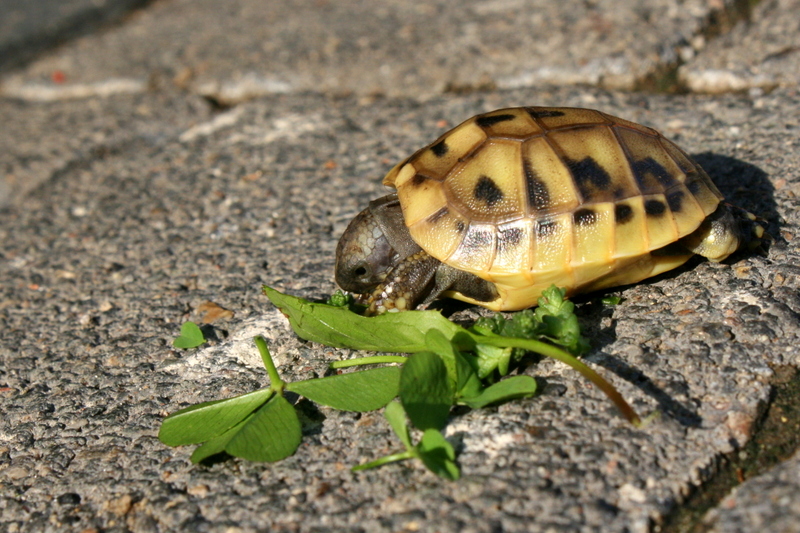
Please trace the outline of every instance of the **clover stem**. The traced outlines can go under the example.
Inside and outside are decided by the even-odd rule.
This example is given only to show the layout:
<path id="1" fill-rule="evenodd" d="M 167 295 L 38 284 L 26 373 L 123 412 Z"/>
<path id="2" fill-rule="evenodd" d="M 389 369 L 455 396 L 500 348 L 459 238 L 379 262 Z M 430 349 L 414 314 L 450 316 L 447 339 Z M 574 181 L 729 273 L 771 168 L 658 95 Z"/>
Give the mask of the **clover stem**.
<path id="1" fill-rule="evenodd" d="M 351 471 L 359 471 L 378 467 L 386 464 L 416 457 L 416 455 L 412 450 L 398 453 L 385 456 L 370 462 L 351 467 Z"/>
<path id="2" fill-rule="evenodd" d="M 373 356 L 369 357 L 358 358 L 349 360 L 335 361 L 330 364 L 330 368 L 336 369 L 373 364 L 378 364 L 395 363 L 402 364 L 407 361 L 407 357 L 403 356 Z"/>
<path id="3" fill-rule="evenodd" d="M 263 362 L 270 379 L 270 387 L 278 393 L 281 394 L 285 386 L 285 382 L 280 377 L 273 361 L 266 342 L 262 336 L 257 336 L 253 338 L 258 349 Z"/>
<path id="4" fill-rule="evenodd" d="M 603 391 L 616 406 L 625 418 L 636 427 L 641 427 L 642 422 L 639 416 L 616 389 L 616 388 L 591 368 L 567 352 L 549 344 L 536 340 L 505 337 L 496 337 L 472 334 L 476 343 L 492 345 L 492 346 L 522 348 L 561 361 L 579 372 Z"/>

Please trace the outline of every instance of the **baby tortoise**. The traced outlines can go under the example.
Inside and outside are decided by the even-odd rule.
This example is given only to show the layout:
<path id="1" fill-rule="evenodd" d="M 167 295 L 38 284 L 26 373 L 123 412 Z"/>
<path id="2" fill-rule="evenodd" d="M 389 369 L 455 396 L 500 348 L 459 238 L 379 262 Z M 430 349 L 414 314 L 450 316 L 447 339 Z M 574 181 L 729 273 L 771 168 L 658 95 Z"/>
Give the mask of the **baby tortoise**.
<path id="1" fill-rule="evenodd" d="M 754 215 L 726 203 L 704 170 L 677 146 L 652 129 L 594 110 L 575 108 L 524 107 L 498 110 L 472 117 L 394 167 L 382 181 L 398 191 L 374 201 L 350 223 L 337 246 L 336 281 L 343 289 L 361 295 L 371 314 L 408 309 L 447 296 L 496 310 L 517 310 L 534 306 L 542 291 L 553 283 L 573 294 L 637 282 L 679 266 L 695 254 L 719 262 L 744 245 L 759 245 L 765 230 Z"/>

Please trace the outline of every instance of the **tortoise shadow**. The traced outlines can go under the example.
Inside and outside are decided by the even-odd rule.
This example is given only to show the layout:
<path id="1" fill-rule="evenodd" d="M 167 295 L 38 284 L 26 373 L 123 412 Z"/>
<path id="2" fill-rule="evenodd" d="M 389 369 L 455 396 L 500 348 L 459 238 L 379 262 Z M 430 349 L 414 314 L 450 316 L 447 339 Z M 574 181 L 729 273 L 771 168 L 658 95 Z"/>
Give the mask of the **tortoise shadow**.
<path id="1" fill-rule="evenodd" d="M 602 292 L 573 298 L 583 334 L 592 340 L 592 351 L 584 359 L 614 374 L 637 388 L 656 402 L 659 411 L 686 427 L 699 427 L 703 419 L 692 410 L 673 398 L 665 391 L 654 383 L 645 373 L 621 359 L 604 351 L 605 347 L 613 343 L 617 338 L 615 327 L 614 308 L 602 303 L 606 292 L 616 292 L 618 288 Z M 604 318 L 610 319 L 610 325 L 605 327 L 601 325 Z"/>
<path id="2" fill-rule="evenodd" d="M 767 173 L 757 166 L 729 156 L 707 152 L 690 155 L 706 171 L 725 198 L 725 201 L 742 208 L 766 220 L 769 224 L 767 230 L 775 239 L 779 234 L 778 229 L 781 222 L 777 209 L 777 204 L 774 197 L 775 189 L 769 178 Z"/>

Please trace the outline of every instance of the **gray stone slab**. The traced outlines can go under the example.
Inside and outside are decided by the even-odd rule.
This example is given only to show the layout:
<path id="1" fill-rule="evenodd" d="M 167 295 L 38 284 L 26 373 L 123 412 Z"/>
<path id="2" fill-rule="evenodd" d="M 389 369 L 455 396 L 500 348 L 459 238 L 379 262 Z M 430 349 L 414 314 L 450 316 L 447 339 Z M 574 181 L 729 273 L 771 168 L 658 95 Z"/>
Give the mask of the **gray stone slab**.
<path id="1" fill-rule="evenodd" d="M 608 3 L 571 0 L 556 2 L 521 0 L 408 2 L 396 0 L 376 4 L 367 0 L 308 2 L 249 0 L 221 2 L 210 0 L 177 0 L 157 3 L 116 30 L 80 39 L 3 82 L 0 93 L 27 99 L 65 98 L 107 85 L 110 79 L 128 90 L 155 77 L 168 79 L 183 87 L 228 105 L 263 94 L 310 91 L 337 94 L 378 94 L 426 98 L 446 90 L 526 87 L 544 83 L 601 85 L 610 88 L 630 88 L 676 64 L 704 31 L 712 14 L 719 18 L 739 4 L 731 0 L 713 4 L 699 0 L 667 0 Z M 63 73 L 67 81 L 55 85 L 51 78 L 54 71 Z"/>
<path id="2" fill-rule="evenodd" d="M 564 87 L 435 98 L 423 106 L 412 100 L 330 99 L 310 94 L 267 97 L 211 117 L 196 109 L 194 125 L 181 128 L 156 122 L 163 134 L 158 143 L 135 143 L 62 172 L 27 196 L 25 205 L 0 210 L 0 488 L 1 528 L 12 532 L 99 529 L 234 531 L 238 530 L 647 531 L 713 472 L 716 459 L 747 441 L 769 396 L 772 364 L 800 365 L 798 248 L 800 169 L 796 92 L 782 89 L 761 97 L 658 97 Z M 320 297 L 331 292 L 335 241 L 351 216 L 384 191 L 379 178 L 398 160 L 472 114 L 496 107 L 527 104 L 592 106 L 657 128 L 696 155 L 731 200 L 767 218 L 777 239 L 767 256 L 741 256 L 721 266 L 698 261 L 654 280 L 621 290 L 622 304 L 602 311 L 594 297 L 579 299 L 579 314 L 595 345 L 587 360 L 605 373 L 641 413 L 659 408 L 664 415 L 643 431 L 625 423 L 598 390 L 556 362 L 545 361 L 524 370 L 548 381 L 542 396 L 454 417 L 446 433 L 459 447 L 464 479 L 447 483 L 411 463 L 362 473 L 351 473 L 348 467 L 398 449 L 398 443 L 379 413 L 354 415 L 303 404 L 305 440 L 295 456 L 272 466 L 232 460 L 207 467 L 188 464 L 189 448 L 169 449 L 155 439 L 161 418 L 182 406 L 251 390 L 266 383 L 248 339 L 257 331 L 265 334 L 287 379 L 319 375 L 328 361 L 355 355 L 298 341 L 258 290 L 262 282 L 304 297 Z M 235 318 L 217 325 L 218 342 L 200 351 L 178 352 L 169 345 L 182 323 L 206 299 L 235 312 Z M 132 95 L 110 98 L 124 109 Z"/>
<path id="3" fill-rule="evenodd" d="M 0 99 L 0 176 L 0 207 L 22 202 L 25 194 L 62 173 L 88 166 L 97 158 L 125 150 L 134 144 L 152 145 L 173 137 L 197 121 L 208 121 L 210 114 L 209 104 L 200 98 L 167 91 L 137 94 L 111 99 L 94 97 L 79 101 L 29 104 L 18 100 Z"/>
<path id="4" fill-rule="evenodd" d="M 800 500 L 797 496 L 800 492 L 800 456 L 797 455 L 768 473 L 749 480 L 739 486 L 714 509 L 706 515 L 704 521 L 710 533 L 747 533 L 757 531 L 770 531 L 788 533 L 800 531 Z"/>
<path id="5" fill-rule="evenodd" d="M 85 34 L 98 28 L 101 24 L 118 19 L 132 9 L 146 4 L 149 0 L 0 0 L 0 71 L 20 66 L 39 53 L 78 35 Z"/>
<path id="6" fill-rule="evenodd" d="M 697 57 L 681 67 L 679 73 L 680 80 L 688 89 L 696 92 L 717 93 L 755 89 L 760 90 L 770 90 L 778 86 L 788 86 L 797 87 L 800 81 L 800 0 L 764 0 L 755 6 L 752 21 L 740 23 L 728 33 L 712 41 Z"/>

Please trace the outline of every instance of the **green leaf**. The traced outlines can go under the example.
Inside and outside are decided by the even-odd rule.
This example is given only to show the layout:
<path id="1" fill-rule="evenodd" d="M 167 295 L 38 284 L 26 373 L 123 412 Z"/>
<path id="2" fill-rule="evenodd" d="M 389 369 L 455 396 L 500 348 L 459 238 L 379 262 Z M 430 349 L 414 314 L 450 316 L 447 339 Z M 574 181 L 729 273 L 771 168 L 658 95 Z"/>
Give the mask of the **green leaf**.
<path id="1" fill-rule="evenodd" d="M 191 455 L 190 460 L 194 465 L 208 458 L 221 453 L 225 451 L 225 448 L 230 440 L 240 431 L 241 427 L 251 419 L 254 413 L 250 413 L 246 418 L 222 434 L 207 441 L 196 449 Z"/>
<path id="2" fill-rule="evenodd" d="M 425 335 L 428 330 L 437 329 L 450 339 L 464 329 L 445 318 L 438 311 L 410 311 L 399 313 L 388 313 L 374 317 L 366 317 L 358 315 L 343 307 L 336 307 L 312 302 L 284 294 L 264 285 L 264 294 L 287 316 L 294 331 L 301 338 L 330 346 L 373 351 L 413 353 L 426 350 Z"/>
<path id="3" fill-rule="evenodd" d="M 554 342 L 563 346 L 572 353 L 578 355 L 589 351 L 589 343 L 581 334 L 577 318 L 574 314 L 574 304 L 564 298 L 566 290 L 557 288 L 553 285 L 544 291 L 538 301 L 539 305 L 534 313 L 536 318 L 543 324 L 544 328 L 542 334 L 548 337 Z"/>
<path id="4" fill-rule="evenodd" d="M 479 395 L 484 388 L 483 384 L 477 373 L 476 369 L 478 366 L 478 358 L 471 354 L 459 353 L 456 358 L 458 381 L 456 388 L 456 396 L 460 398 L 463 397 L 473 397 Z"/>
<path id="5" fill-rule="evenodd" d="M 438 430 L 431 428 L 424 431 L 421 441 L 417 446 L 418 455 L 428 469 L 439 476 L 452 481 L 460 479 L 460 471 L 455 461 L 455 451 L 452 446 L 443 436 Z"/>
<path id="6" fill-rule="evenodd" d="M 321 378 L 289 383 L 286 389 L 306 397 L 314 402 L 342 410 L 363 412 L 377 409 L 385 405 L 398 395 L 401 368 L 396 366 L 372 369 Z"/>
<path id="7" fill-rule="evenodd" d="M 485 406 L 518 398 L 529 397 L 535 394 L 537 387 L 535 379 L 529 376 L 523 375 L 508 378 L 496 383 L 482 391 L 479 395 L 471 397 L 462 398 L 461 402 L 473 408 L 481 408 Z"/>
<path id="8" fill-rule="evenodd" d="M 413 448 L 406 421 L 406 415 L 405 411 L 400 403 L 396 401 L 387 404 L 384 415 L 394 431 L 403 443 L 407 450 L 412 450 Z"/>
<path id="9" fill-rule="evenodd" d="M 159 439 L 168 446 L 176 446 L 200 443 L 215 438 L 234 426 L 261 405 L 265 403 L 274 392 L 268 388 L 227 399 L 201 403 L 181 410 L 168 416 L 162 423 L 159 433 Z"/>
<path id="10" fill-rule="evenodd" d="M 620 296 L 614 295 L 609 295 L 611 296 L 606 296 L 601 299 L 601 302 L 605 305 L 610 306 L 614 306 L 619 304 L 622 302 L 622 298 Z"/>
<path id="11" fill-rule="evenodd" d="M 447 373 L 454 387 L 455 387 L 458 381 L 457 362 L 456 362 L 459 352 L 453 344 L 450 339 L 446 338 L 442 332 L 436 329 L 431 329 L 426 332 L 425 339 L 425 343 L 429 350 L 439 355 L 447 370 Z"/>
<path id="12" fill-rule="evenodd" d="M 195 348 L 206 342 L 206 340 L 200 328 L 194 322 L 188 321 L 182 324 L 180 336 L 173 340 L 173 344 L 176 348 L 185 349 Z"/>
<path id="13" fill-rule="evenodd" d="M 326 301 L 326 305 L 337 307 L 349 307 L 353 302 L 353 297 L 350 295 L 345 293 L 340 290 L 338 290 L 330 296 Z"/>
<path id="14" fill-rule="evenodd" d="M 485 379 L 489 377 L 497 370 L 501 377 L 507 374 L 512 355 L 512 348 L 500 347 L 479 343 L 475 346 L 478 357 L 477 361 L 478 365 L 477 373 L 480 379 Z M 498 337 L 502 339 L 507 337 Z"/>
<path id="15" fill-rule="evenodd" d="M 565 317 L 571 315 L 574 310 L 574 304 L 570 301 L 565 299 L 566 289 L 557 287 L 552 285 L 542 292 L 542 296 L 538 300 L 538 306 L 535 312 L 537 316 L 548 315 Z"/>
<path id="16" fill-rule="evenodd" d="M 225 446 L 225 451 L 231 455 L 252 461 L 274 462 L 286 458 L 295 452 L 301 441 L 301 426 L 296 412 L 292 405 L 281 395 L 276 395 L 255 412 L 253 416 L 243 423 L 236 433 Z"/>
<path id="17" fill-rule="evenodd" d="M 431 428 L 440 429 L 445 424 L 454 401 L 454 390 L 445 365 L 440 356 L 432 352 L 420 352 L 411 355 L 403 367 L 400 379 L 400 398 L 403 406 L 409 418 L 414 426 L 422 430 Z"/>

